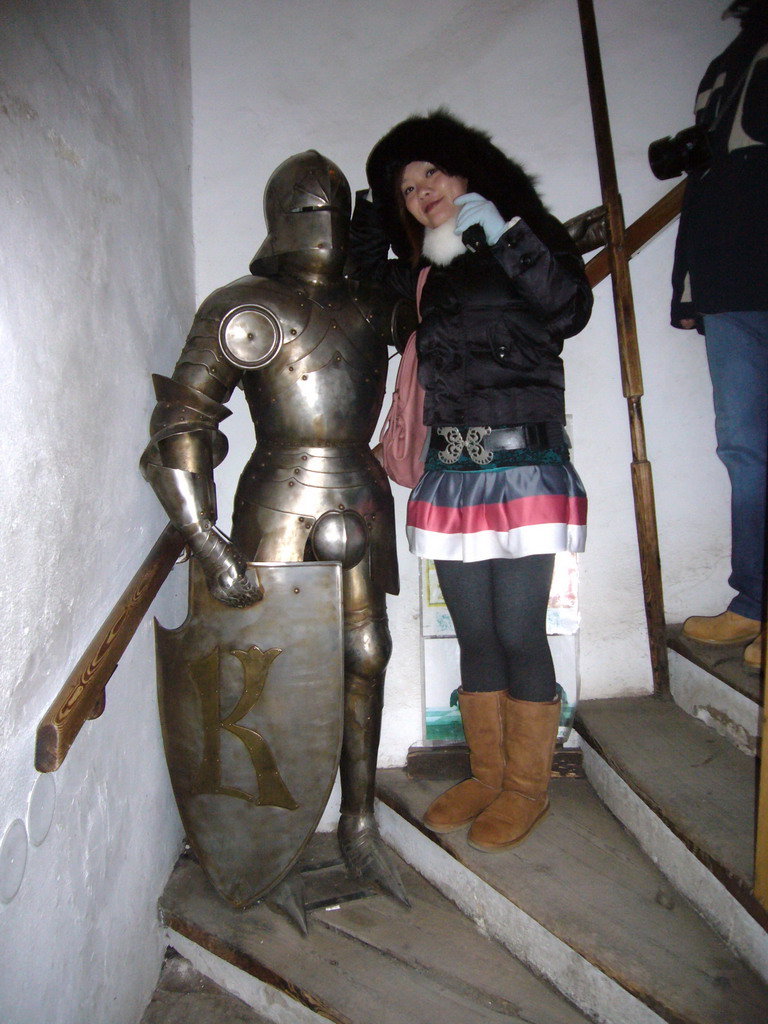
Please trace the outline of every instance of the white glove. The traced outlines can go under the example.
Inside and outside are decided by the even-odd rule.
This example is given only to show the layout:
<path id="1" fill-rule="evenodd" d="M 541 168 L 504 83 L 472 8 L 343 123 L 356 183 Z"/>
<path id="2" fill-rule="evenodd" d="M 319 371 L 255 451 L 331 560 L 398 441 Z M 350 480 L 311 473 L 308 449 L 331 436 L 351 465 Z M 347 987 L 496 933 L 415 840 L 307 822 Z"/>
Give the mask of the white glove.
<path id="1" fill-rule="evenodd" d="M 460 208 L 456 219 L 455 234 L 461 236 L 471 226 L 477 224 L 483 229 L 488 244 L 492 245 L 497 242 L 506 229 L 506 223 L 494 204 L 476 193 L 467 193 L 454 200 L 454 204 Z"/>

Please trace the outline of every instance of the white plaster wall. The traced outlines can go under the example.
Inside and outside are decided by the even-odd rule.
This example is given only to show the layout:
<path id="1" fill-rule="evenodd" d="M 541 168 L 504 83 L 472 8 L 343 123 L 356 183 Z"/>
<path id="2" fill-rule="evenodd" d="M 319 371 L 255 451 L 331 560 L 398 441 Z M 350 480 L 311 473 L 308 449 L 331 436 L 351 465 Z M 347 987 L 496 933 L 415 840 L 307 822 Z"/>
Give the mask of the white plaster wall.
<path id="1" fill-rule="evenodd" d="M 191 114 L 187 0 L 3 0 L 0 10 L 0 335 L 2 345 L 0 457 L 4 479 L 0 493 L 0 704 L 0 839 L 15 820 L 39 843 L 23 843 L 0 854 L 0 890 L 8 896 L 9 881 L 23 862 L 24 870 L 16 897 L 0 903 L 0 1019 L 6 1024 L 135 1024 L 156 983 L 164 946 L 157 923 L 156 900 L 180 847 L 181 833 L 164 766 L 156 704 L 151 621 L 144 622 L 109 685 L 104 717 L 86 725 L 58 773 L 38 777 L 33 766 L 36 725 L 161 530 L 165 519 L 137 467 L 153 402 L 149 373 L 171 365 L 193 309 L 190 178 Z M 179 584 L 172 581 L 159 602 L 166 618 L 178 618 Z M 55 799 L 51 828 L 44 838 L 36 833 L 50 797 Z"/>
<path id="2" fill-rule="evenodd" d="M 446 104 L 466 120 L 491 130 L 497 142 L 538 175 L 542 192 L 555 213 L 564 220 L 601 202 L 576 0 L 391 0 L 387 3 L 359 0 L 191 0 L 194 131 L 193 198 L 197 299 L 243 272 L 264 234 L 261 199 L 268 175 L 287 155 L 315 147 L 342 165 L 354 190 L 364 186 L 364 161 L 375 140 L 402 117 Z M 726 476 L 715 457 L 710 391 L 701 339 L 668 327 L 669 282 L 674 227 L 632 263 L 646 390 L 644 409 L 657 497 L 668 618 L 723 609 L 728 597 L 728 521 Z M 596 696 L 645 691 L 651 684 L 630 479 L 631 454 L 625 402 L 621 390 L 610 282 L 597 287 L 595 312 L 589 328 L 565 346 L 569 412 L 573 415 L 577 463 L 592 499 L 588 551 L 582 558 L 582 694 Z M 707 63 L 735 33 L 734 23 L 720 22 L 724 0 L 596 0 L 619 181 L 629 223 L 676 183 L 658 183 L 649 171 L 645 154 L 649 141 L 689 125 L 696 86 Z M 400 558 L 403 594 L 388 601 L 395 648 L 388 675 L 380 764 L 402 764 L 409 745 L 422 737 L 417 565 L 403 545 Z M 250 451 L 252 431 L 242 404 L 226 426 L 232 452 L 218 475 L 224 522 L 239 471 Z M 405 492 L 397 489 L 401 540 Z"/>

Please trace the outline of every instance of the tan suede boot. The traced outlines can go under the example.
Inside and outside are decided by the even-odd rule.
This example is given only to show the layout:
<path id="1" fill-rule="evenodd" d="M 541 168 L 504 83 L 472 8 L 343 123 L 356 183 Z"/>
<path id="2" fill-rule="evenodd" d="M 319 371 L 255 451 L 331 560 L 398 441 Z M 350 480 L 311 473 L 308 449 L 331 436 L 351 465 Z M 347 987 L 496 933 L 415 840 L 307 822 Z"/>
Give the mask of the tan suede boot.
<path id="1" fill-rule="evenodd" d="M 438 833 L 452 832 L 471 822 L 480 812 L 495 800 L 501 790 L 504 770 L 504 753 L 503 714 L 507 691 L 465 692 L 460 689 L 458 697 L 465 737 L 469 748 L 472 777 L 457 784 L 433 801 L 424 816 L 424 824 L 431 830 Z"/>
<path id="2" fill-rule="evenodd" d="M 743 657 L 744 663 L 750 668 L 761 669 L 766 647 L 766 634 L 764 630 L 744 649 Z"/>
<path id="3" fill-rule="evenodd" d="M 761 622 L 728 610 L 715 616 L 692 616 L 685 620 L 682 631 L 683 635 L 702 643 L 720 645 L 742 643 L 752 640 L 759 635 L 761 627 Z"/>
<path id="4" fill-rule="evenodd" d="M 549 801 L 547 794 L 554 750 L 560 719 L 560 699 L 549 702 L 528 702 L 507 697 L 505 709 L 505 746 L 506 762 L 501 794 L 474 821 L 468 835 L 470 845 L 485 852 L 510 848 L 525 839 L 548 811 Z"/>

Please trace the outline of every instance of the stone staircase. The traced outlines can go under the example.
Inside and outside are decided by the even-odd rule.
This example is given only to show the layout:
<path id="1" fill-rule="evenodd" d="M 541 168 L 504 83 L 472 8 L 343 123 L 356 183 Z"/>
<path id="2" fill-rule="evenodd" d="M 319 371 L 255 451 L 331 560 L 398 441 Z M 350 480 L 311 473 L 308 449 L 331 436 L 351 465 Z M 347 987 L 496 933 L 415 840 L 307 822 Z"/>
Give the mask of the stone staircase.
<path id="1" fill-rule="evenodd" d="M 737 696 L 755 704 L 732 711 L 734 683 L 712 676 L 696 650 L 691 664 L 706 676 L 699 688 L 676 660 L 689 661 L 684 644 L 670 626 L 674 677 L 683 677 L 684 710 L 675 702 L 643 697 L 581 702 L 576 716 L 585 772 L 569 769 L 551 781 L 552 812 L 522 846 L 501 854 L 482 854 L 468 846 L 464 831 L 437 838 L 420 824 L 425 808 L 447 781 L 425 776 L 420 756 L 408 768 L 379 771 L 377 814 L 383 835 L 399 857 L 413 907 L 409 910 L 346 879 L 332 835 L 317 835 L 308 848 L 302 870 L 312 901 L 307 938 L 264 905 L 237 912 L 216 897 L 192 858 L 182 857 L 161 900 L 160 913 L 169 946 L 207 977 L 250 1006 L 254 1021 L 298 1022 L 328 1020 L 346 1024 L 473 1024 L 483 1022 L 546 1024 L 597 1021 L 612 1024 L 764 1024 L 768 1018 L 768 916 L 752 896 L 755 762 L 750 722 L 758 720 L 755 678 L 738 681 Z"/>

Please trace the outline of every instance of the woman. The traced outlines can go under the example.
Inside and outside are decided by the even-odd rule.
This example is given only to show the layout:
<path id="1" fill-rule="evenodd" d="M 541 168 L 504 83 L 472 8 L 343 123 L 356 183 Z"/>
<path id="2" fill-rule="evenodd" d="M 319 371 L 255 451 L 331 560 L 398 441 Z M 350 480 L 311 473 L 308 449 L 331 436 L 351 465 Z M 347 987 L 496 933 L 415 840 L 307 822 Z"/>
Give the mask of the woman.
<path id="1" fill-rule="evenodd" d="M 556 551 L 583 551 L 587 497 L 570 461 L 564 411 L 563 339 L 579 332 L 589 320 L 592 298 L 582 262 L 566 231 L 543 205 L 529 176 L 490 142 L 489 136 L 441 110 L 400 122 L 375 145 L 366 164 L 372 202 L 360 195 L 352 222 L 351 259 L 356 275 L 374 278 L 395 294 L 413 297 L 420 267 L 431 266 L 423 288 L 417 343 L 420 381 L 425 389 L 424 421 L 431 429 L 424 475 L 409 497 L 407 524 L 409 546 L 416 555 L 433 559 L 460 647 L 461 683 L 459 702 L 473 775 L 433 801 L 423 820 L 432 831 L 447 833 L 470 823 L 469 844 L 484 851 L 508 848 L 523 840 L 548 810 L 547 788 L 561 713 L 546 632 L 546 612 Z M 387 259 L 390 244 L 398 259 Z"/>

